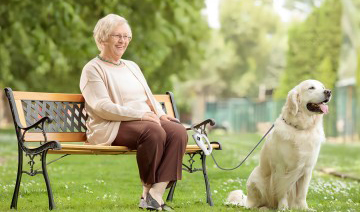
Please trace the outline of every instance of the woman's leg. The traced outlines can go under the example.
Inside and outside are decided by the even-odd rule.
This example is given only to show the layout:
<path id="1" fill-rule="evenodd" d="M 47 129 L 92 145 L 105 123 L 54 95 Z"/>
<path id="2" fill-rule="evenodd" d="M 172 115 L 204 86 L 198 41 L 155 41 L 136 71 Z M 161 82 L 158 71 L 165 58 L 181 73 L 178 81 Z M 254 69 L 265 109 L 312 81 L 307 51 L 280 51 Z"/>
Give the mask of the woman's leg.
<path id="1" fill-rule="evenodd" d="M 155 199 L 158 203 L 163 204 L 162 197 L 166 188 L 169 184 L 169 181 L 173 182 L 181 179 L 182 173 L 182 159 L 186 149 L 187 139 L 187 134 L 185 128 L 180 124 L 168 121 L 161 121 L 161 127 L 155 123 L 144 121 L 133 121 L 129 122 L 122 122 L 120 126 L 119 132 L 112 146 L 126 146 L 131 149 L 137 149 L 137 160 L 139 169 L 140 177 L 143 183 L 152 186 L 149 192 Z M 143 196 L 149 190 L 144 185 L 143 190 Z"/>
<path id="2" fill-rule="evenodd" d="M 149 193 L 149 191 L 152 186 L 152 184 L 144 184 L 143 182 L 143 189 L 142 198 L 146 199 L 147 193 Z"/>
<path id="3" fill-rule="evenodd" d="M 163 197 L 163 193 L 164 195 L 167 186 L 169 182 L 161 182 L 153 184 L 151 188 L 148 193 L 161 205 L 164 204 Z"/>
<path id="4" fill-rule="evenodd" d="M 171 184 L 168 187 L 176 180 L 181 180 L 182 176 L 182 160 L 186 150 L 186 146 L 188 141 L 187 133 L 185 127 L 180 124 L 174 122 L 168 121 L 161 121 L 161 124 L 166 133 L 166 138 L 164 152 L 161 161 L 160 165 L 157 171 L 157 182 L 165 182 L 170 181 Z"/>
<path id="5" fill-rule="evenodd" d="M 156 183 L 156 172 L 160 164 L 164 149 L 165 145 L 166 135 L 164 130 L 162 127 L 155 123 L 147 121 L 132 121 L 128 122 L 121 122 L 118 134 L 116 138 L 112 144 L 114 146 L 126 146 L 131 149 L 137 149 L 137 160 L 139 172 L 141 180 L 145 186 L 143 188 L 143 197 L 147 193 L 150 188 L 152 184 Z"/>
<path id="6" fill-rule="evenodd" d="M 187 133 L 185 128 L 180 124 L 169 121 L 161 121 L 161 124 L 166 133 L 166 138 L 164 152 L 161 161 L 160 165 L 157 171 L 157 183 L 153 184 L 149 192 L 154 199 L 160 204 L 164 204 L 163 197 L 164 192 L 170 181 L 172 183 L 177 180 L 180 180 L 182 176 L 182 162 L 183 156 L 185 152 L 188 139 Z"/>

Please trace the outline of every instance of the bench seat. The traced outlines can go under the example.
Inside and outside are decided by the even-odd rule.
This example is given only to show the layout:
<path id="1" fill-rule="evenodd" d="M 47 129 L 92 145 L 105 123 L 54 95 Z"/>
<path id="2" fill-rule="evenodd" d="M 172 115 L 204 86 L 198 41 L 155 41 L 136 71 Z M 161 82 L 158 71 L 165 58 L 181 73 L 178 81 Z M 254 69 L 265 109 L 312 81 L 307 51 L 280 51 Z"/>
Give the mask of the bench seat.
<path id="1" fill-rule="evenodd" d="M 66 144 L 61 144 L 61 150 L 50 150 L 49 149 L 48 154 L 70 154 L 85 155 L 89 154 L 100 155 L 104 155 L 111 154 L 109 155 L 126 154 L 136 154 L 137 151 L 128 149 L 126 146 L 102 146 L 96 145 Z M 199 151 L 203 151 L 196 145 L 187 145 L 186 149 L 186 153 L 195 153 Z M 216 143 L 211 144 L 211 145 L 213 149 L 219 149 L 220 145 Z M 36 148 L 34 147 L 29 147 L 32 148 Z"/>

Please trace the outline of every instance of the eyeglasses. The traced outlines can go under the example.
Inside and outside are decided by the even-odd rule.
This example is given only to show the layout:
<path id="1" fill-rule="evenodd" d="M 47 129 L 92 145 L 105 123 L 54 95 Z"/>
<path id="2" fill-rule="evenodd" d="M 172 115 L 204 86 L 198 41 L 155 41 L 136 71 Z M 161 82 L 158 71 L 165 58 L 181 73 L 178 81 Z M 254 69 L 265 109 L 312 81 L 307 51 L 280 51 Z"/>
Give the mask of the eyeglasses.
<path id="1" fill-rule="evenodd" d="M 109 35 L 111 36 L 118 39 L 119 40 L 129 41 L 133 38 L 125 34 L 124 35 L 118 34 L 114 35 Z"/>

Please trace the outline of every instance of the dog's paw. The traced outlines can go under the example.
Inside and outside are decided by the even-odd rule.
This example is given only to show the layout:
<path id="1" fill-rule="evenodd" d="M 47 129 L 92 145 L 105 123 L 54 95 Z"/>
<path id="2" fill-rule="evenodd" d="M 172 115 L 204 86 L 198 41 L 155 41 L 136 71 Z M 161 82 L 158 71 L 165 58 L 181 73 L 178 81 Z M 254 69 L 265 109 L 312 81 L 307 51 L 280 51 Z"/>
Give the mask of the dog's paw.
<path id="1" fill-rule="evenodd" d="M 280 210 L 285 211 L 283 210 L 288 210 L 289 208 L 288 203 L 286 198 L 282 198 L 279 203 L 278 208 Z"/>
<path id="2" fill-rule="evenodd" d="M 305 210 L 309 210 L 308 205 L 304 199 L 303 201 L 299 201 L 295 204 L 294 208 L 296 209 Z"/>
<path id="3" fill-rule="evenodd" d="M 243 192 L 242 190 L 237 190 L 230 192 L 230 193 L 227 199 L 225 204 L 231 205 L 244 206 L 245 206 L 247 197 L 246 196 Z"/>
<path id="4" fill-rule="evenodd" d="M 261 211 L 268 211 L 270 209 L 268 207 L 264 206 L 263 206 L 258 209 Z"/>

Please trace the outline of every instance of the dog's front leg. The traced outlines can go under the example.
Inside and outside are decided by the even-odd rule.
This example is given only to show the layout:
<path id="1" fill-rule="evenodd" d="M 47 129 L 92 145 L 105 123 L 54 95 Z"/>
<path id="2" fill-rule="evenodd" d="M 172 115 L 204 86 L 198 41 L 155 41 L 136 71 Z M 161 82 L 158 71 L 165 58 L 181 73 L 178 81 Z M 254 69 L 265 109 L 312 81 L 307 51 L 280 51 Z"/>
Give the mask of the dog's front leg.
<path id="1" fill-rule="evenodd" d="M 280 199 L 279 198 L 278 209 L 283 210 L 287 210 L 289 208 L 288 204 L 288 200 L 287 196 L 288 196 L 286 192 L 283 197 Z"/>
<path id="2" fill-rule="evenodd" d="M 306 198 L 310 182 L 312 174 L 312 170 L 310 169 L 308 170 L 306 170 L 304 174 L 298 181 L 296 185 L 297 189 L 296 195 L 294 208 L 301 209 L 308 209 L 308 204 L 307 206 Z"/>

